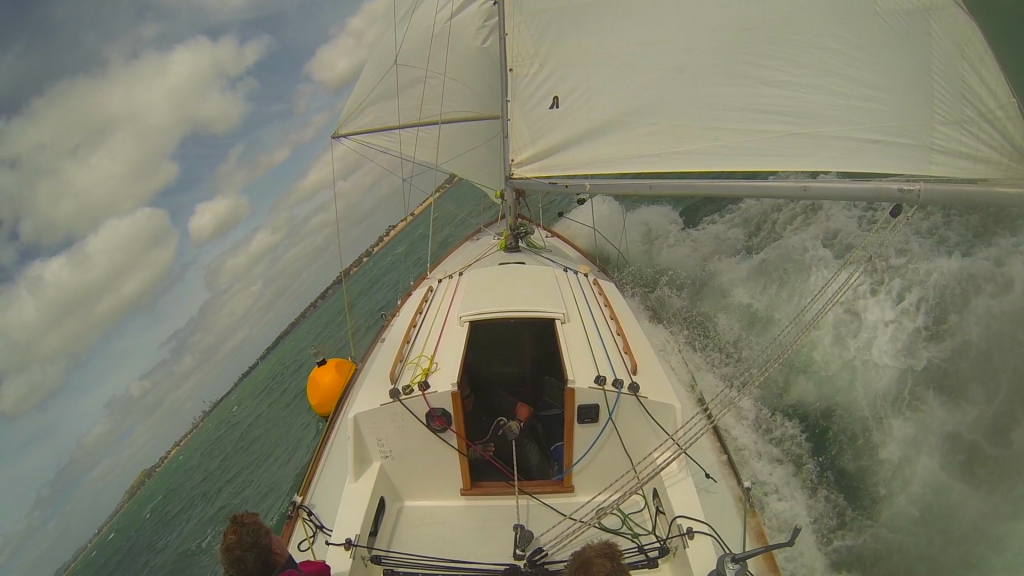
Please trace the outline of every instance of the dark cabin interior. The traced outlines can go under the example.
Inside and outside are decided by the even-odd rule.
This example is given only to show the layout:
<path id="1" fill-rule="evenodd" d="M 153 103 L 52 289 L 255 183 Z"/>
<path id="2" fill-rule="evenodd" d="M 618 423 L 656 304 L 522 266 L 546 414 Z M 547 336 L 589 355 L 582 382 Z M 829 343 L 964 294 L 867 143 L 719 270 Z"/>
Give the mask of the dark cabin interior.
<path id="1" fill-rule="evenodd" d="M 565 374 L 554 320 L 545 319 L 499 319 L 472 322 L 470 326 L 461 378 L 471 383 L 475 391 L 478 386 L 492 387 L 531 407 L 533 414 L 517 447 L 521 478 L 533 480 L 548 480 L 560 473 L 564 465 L 561 449 L 564 433 Z M 490 481 L 508 479 L 491 463 L 477 461 L 471 468 L 471 480 L 476 481 Z M 551 470 L 527 478 L 522 469 L 530 470 L 530 463 L 525 461 L 534 446 L 554 465 Z M 495 447 L 495 458 L 511 467 L 511 454 L 504 450 L 500 438 Z M 534 453 L 531 461 L 536 462 L 541 457 Z M 481 439 L 469 437 L 470 442 Z"/>

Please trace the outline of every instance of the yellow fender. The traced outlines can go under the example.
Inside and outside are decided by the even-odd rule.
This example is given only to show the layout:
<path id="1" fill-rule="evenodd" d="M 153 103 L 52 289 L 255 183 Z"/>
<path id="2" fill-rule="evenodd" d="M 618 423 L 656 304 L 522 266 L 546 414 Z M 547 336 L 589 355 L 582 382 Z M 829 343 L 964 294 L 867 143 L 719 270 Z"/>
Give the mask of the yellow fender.
<path id="1" fill-rule="evenodd" d="M 328 360 L 320 360 L 310 373 L 307 380 L 307 396 L 310 406 L 317 415 L 326 418 L 330 416 L 355 372 L 356 366 L 351 360 L 333 358 Z"/>

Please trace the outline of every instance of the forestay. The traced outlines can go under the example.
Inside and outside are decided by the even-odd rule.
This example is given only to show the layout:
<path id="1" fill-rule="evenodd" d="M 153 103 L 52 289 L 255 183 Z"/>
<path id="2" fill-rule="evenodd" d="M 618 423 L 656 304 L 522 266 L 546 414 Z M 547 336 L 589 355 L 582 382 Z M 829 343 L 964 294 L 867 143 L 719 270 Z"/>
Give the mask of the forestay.
<path id="1" fill-rule="evenodd" d="M 491 0 L 442 0 L 435 2 L 396 0 L 386 26 L 347 102 L 334 137 L 347 139 L 355 149 L 364 146 L 406 159 L 403 178 L 435 166 L 491 190 L 502 189 L 500 105 L 501 99 L 497 36 L 497 9 Z"/>
<path id="2" fill-rule="evenodd" d="M 510 0 L 505 3 L 510 75 L 510 134 L 513 177 L 526 179 L 558 175 L 597 175 L 659 172 L 828 171 L 980 179 L 1024 179 L 1024 123 L 1020 108 L 976 24 L 956 0 L 575 0 Z"/>

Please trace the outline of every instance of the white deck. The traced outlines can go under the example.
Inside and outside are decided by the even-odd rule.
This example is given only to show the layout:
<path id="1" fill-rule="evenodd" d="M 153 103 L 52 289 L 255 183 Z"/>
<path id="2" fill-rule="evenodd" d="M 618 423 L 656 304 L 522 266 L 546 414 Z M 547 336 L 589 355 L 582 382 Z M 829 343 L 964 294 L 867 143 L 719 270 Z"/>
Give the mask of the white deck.
<path id="1" fill-rule="evenodd" d="M 601 422 L 581 425 L 574 422 L 573 462 L 592 444 L 608 415 L 603 394 L 613 403 L 617 392 L 592 385 L 595 374 L 637 381 L 647 407 L 670 432 L 698 409 L 674 376 L 670 381 L 621 293 L 580 254 L 556 238 L 544 236 L 550 251 L 541 256 L 526 251 L 516 254 L 493 252 L 495 236 L 481 232 L 455 251 L 408 298 L 361 369 L 304 501 L 334 532 L 334 543 L 350 537 L 364 544 L 379 497 L 386 499 L 386 512 L 375 547 L 434 556 L 489 562 L 511 562 L 512 530 L 516 515 L 514 496 L 461 497 L 460 455 L 435 437 L 399 403 L 389 399 L 392 366 L 404 335 L 429 287 L 434 288 L 405 359 L 435 352 L 429 404 L 452 411 L 452 396 L 460 370 L 470 320 L 514 317 L 555 319 L 569 386 L 575 389 L 575 404 L 600 403 Z M 691 473 L 685 459 L 678 460 L 647 488 L 657 487 L 670 517 L 678 513 L 709 520 L 734 548 L 739 545 L 742 516 L 735 479 L 715 438 L 707 436 L 689 452 L 719 480 L 717 484 Z M 610 425 L 588 456 L 572 470 L 574 493 L 539 497 L 562 512 L 569 512 L 631 467 Z M 665 438 L 632 395 L 622 392 L 613 417 L 634 460 L 641 458 Z M 693 541 L 672 540 L 677 549 L 655 572 L 703 576 L 713 569 L 719 552 L 708 537 L 697 536 Z M 562 266 L 589 271 L 599 279 L 630 343 L 639 370 L 632 377 L 616 349 L 618 342 L 609 327 L 605 309 L 585 277 Z M 326 559 L 336 575 L 380 574 L 382 569 L 361 559 L 367 553 L 326 546 L 321 538 L 312 551 L 318 559 Z M 520 495 L 522 522 L 538 536 L 559 519 L 554 512 Z M 421 419 L 428 408 L 418 392 L 402 400 Z M 304 528 L 296 527 L 289 545 L 297 560 L 313 557 L 296 549 Z M 775 572 L 754 561 L 750 567 L 761 576 Z M 415 370 L 405 367 L 398 379 L 399 385 L 408 382 Z M 458 441 L 452 432 L 440 436 L 453 445 Z M 583 539 L 608 536 L 593 529 Z M 690 521 L 679 526 L 703 529 Z"/>

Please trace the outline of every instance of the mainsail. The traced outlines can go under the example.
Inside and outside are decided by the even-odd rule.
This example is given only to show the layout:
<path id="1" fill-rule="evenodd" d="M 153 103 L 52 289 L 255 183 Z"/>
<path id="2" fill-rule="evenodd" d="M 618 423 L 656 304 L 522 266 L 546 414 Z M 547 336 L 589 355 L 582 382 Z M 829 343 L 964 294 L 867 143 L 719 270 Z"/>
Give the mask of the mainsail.
<path id="1" fill-rule="evenodd" d="M 419 166 L 437 166 L 493 190 L 519 189 L 627 194 L 808 198 L 864 200 L 903 199 L 949 203 L 1024 204 L 1024 114 L 977 25 L 958 0 L 729 0 L 716 1 L 510 0 L 503 2 L 506 37 L 509 159 L 502 162 L 502 85 L 496 3 L 489 0 L 399 1 L 395 5 L 395 25 L 375 50 L 348 103 L 335 136 L 414 160 Z M 740 180 L 750 173 L 838 173 L 859 179 L 801 184 Z M 710 180 L 645 180 L 653 174 L 703 175 Z"/>
<path id="2" fill-rule="evenodd" d="M 547 0 L 511 0 L 506 4 L 510 68 L 512 173 L 516 177 L 666 172 L 840 172 L 994 179 L 1024 178 L 1024 117 L 980 31 L 964 9 L 952 0 L 893 0 L 647 1 L 591 0 L 558 3 Z"/>

